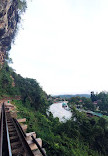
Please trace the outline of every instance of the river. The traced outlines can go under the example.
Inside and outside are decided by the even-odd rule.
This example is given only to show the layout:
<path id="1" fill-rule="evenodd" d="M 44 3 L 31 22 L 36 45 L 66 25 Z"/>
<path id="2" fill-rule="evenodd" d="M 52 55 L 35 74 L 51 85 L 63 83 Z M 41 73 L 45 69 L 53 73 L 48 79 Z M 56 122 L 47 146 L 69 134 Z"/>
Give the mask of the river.
<path id="1" fill-rule="evenodd" d="M 60 122 L 64 122 L 69 119 L 70 119 L 72 115 L 71 111 L 65 110 L 62 106 L 62 102 L 57 102 L 59 103 L 54 103 L 49 107 L 49 111 L 53 114 L 53 117 L 58 117 Z"/>

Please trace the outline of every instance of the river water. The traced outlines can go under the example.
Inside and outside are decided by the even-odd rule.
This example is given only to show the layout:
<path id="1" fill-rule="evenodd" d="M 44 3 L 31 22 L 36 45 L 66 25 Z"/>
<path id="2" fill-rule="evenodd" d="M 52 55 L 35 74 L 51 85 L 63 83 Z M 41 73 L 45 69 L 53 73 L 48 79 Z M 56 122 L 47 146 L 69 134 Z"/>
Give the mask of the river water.
<path id="1" fill-rule="evenodd" d="M 60 103 L 56 103 L 52 104 L 49 108 L 49 110 L 53 115 L 53 117 L 57 117 L 60 119 L 58 120 L 64 122 L 69 119 L 70 119 L 72 115 L 71 111 L 65 110 L 62 106 L 62 102 L 58 102 Z"/>

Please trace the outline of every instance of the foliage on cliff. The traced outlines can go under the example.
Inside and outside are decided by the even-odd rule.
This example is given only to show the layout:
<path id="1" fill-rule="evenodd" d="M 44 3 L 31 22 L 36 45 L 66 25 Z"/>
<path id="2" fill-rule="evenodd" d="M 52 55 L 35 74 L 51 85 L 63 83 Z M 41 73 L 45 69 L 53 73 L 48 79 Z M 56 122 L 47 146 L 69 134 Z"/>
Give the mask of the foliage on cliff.
<path id="1" fill-rule="evenodd" d="M 25 0 L 18 0 L 18 8 L 20 12 L 20 13 L 25 12 L 25 11 L 27 7 L 27 1 Z"/>
<path id="2" fill-rule="evenodd" d="M 47 95 L 42 89 L 39 85 L 37 81 L 33 79 L 28 78 L 24 78 L 18 74 L 15 73 L 12 68 L 10 68 L 6 62 L 0 72 L 0 97 L 2 98 L 4 96 L 10 96 L 15 97 L 17 95 L 21 96 L 21 98 L 24 104 L 30 103 L 30 105 L 34 107 L 36 110 L 40 110 L 44 112 L 48 104 L 47 99 Z M 12 83 L 16 84 L 13 87 Z"/>

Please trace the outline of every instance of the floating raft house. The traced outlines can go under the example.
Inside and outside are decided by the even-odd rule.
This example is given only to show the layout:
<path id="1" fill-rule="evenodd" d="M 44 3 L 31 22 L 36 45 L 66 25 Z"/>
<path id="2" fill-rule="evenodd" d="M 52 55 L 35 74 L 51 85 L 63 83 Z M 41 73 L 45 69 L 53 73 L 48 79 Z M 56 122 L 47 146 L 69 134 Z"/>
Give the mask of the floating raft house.
<path id="1" fill-rule="evenodd" d="M 62 103 L 62 107 L 67 107 L 67 104 L 66 103 Z"/>

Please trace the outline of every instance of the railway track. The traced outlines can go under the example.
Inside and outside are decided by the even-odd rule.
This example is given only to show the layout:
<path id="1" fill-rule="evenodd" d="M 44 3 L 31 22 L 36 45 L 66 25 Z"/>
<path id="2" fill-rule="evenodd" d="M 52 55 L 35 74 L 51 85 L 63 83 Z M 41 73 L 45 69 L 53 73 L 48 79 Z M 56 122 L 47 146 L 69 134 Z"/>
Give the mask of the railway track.
<path id="1" fill-rule="evenodd" d="M 26 135 L 22 128 L 18 122 L 14 117 L 13 119 L 10 113 L 7 108 L 6 109 L 4 103 L 2 106 L 1 112 L 0 129 L 0 156 L 39 156 L 34 153 L 36 152 L 32 152 L 32 151 L 26 140 Z M 32 135 L 32 139 L 33 141 L 36 145 L 40 151 L 42 156 L 46 156 L 46 154 L 40 146 L 33 136 Z"/>

